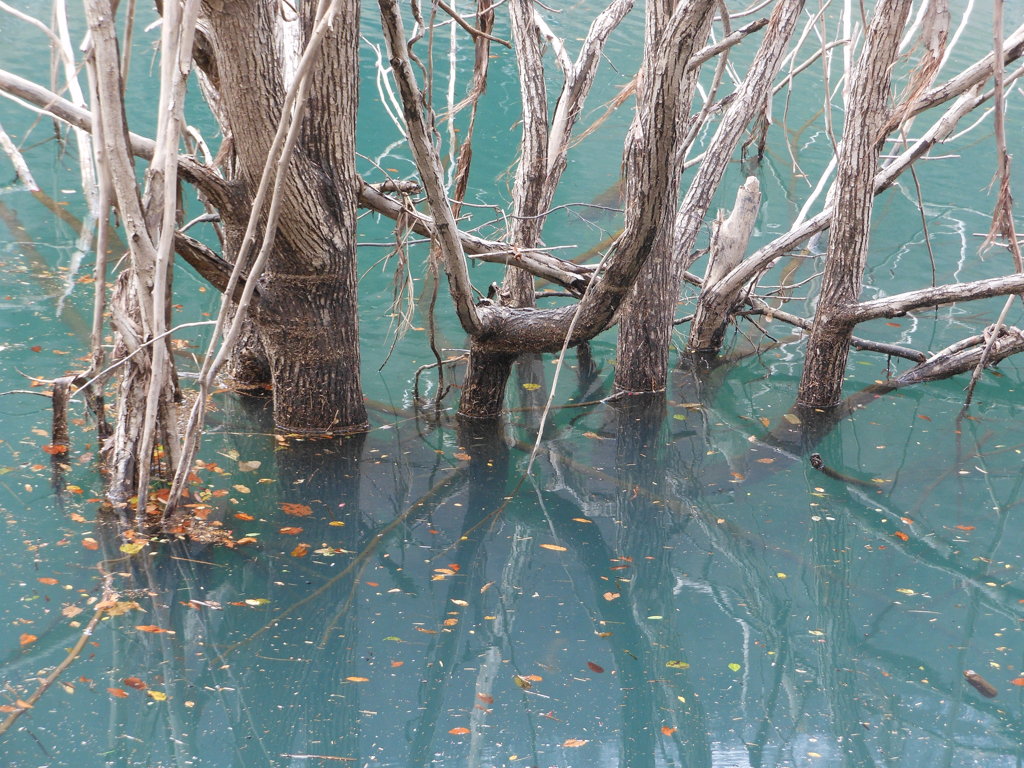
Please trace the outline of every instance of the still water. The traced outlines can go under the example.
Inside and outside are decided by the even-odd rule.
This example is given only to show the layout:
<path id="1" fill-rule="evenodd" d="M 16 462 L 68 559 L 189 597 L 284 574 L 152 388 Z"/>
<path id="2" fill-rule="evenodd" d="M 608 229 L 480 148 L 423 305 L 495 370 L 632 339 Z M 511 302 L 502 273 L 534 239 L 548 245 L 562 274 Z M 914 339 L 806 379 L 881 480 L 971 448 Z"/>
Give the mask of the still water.
<path id="1" fill-rule="evenodd" d="M 0 742 L 3 765 L 26 766 L 494 766 L 589 767 L 1020 766 L 1024 760 L 1024 665 L 1021 501 L 1024 391 L 1019 365 L 1009 360 L 982 380 L 972 409 L 962 416 L 963 380 L 930 384 L 874 400 L 837 426 L 815 449 L 849 481 L 832 480 L 797 455 L 762 441 L 792 402 L 803 353 L 799 339 L 782 326 L 770 327 L 777 341 L 699 378 L 677 371 L 665 402 L 604 405 L 614 366 L 614 340 L 605 336 L 592 345 L 597 369 L 588 373 L 569 358 L 532 477 L 523 475 L 554 366 L 550 357 L 524 363 L 511 385 L 507 428 L 499 434 L 461 430 L 448 415 L 416 418 L 411 401 L 414 372 L 431 359 L 422 330 L 412 330 L 388 358 L 392 266 L 379 264 L 388 227 L 364 217 L 364 379 L 374 427 L 367 435 L 341 441 L 294 441 L 274 437 L 265 404 L 219 392 L 200 466 L 202 512 L 249 542 L 235 549 L 162 542 L 129 559 L 95 510 L 102 489 L 94 427 L 79 403 L 63 492 L 51 486 L 48 400 L 30 393 L 29 376 L 52 378 L 85 364 L 90 291 L 73 218 L 83 214 L 74 147 L 57 145 L 49 124 L 4 101 L 0 119 L 25 152 L 47 197 L 72 216 L 59 219 L 0 168 L 2 384 L 0 452 L 0 513 L 7 533 L 0 543 L 0 648 L 5 712 L 30 695 L 77 641 L 101 589 L 97 564 L 106 559 L 122 601 L 139 605 L 96 626 L 82 655 Z M 967 280 L 1007 270 L 1008 255 L 976 255 L 993 203 L 987 187 L 994 165 L 989 121 L 919 171 L 939 281 Z M 867 296 L 926 285 L 931 270 L 914 186 L 908 181 L 878 201 Z M 514 59 L 498 47 L 477 138 L 474 200 L 493 204 L 507 198 L 518 127 Z M 864 336 L 934 350 L 985 327 L 999 312 L 999 302 L 933 311 L 857 329 Z M 613 199 L 626 114 L 615 116 L 571 159 L 560 203 Z M 811 191 L 780 141 L 757 172 L 765 192 L 757 243 L 786 228 Z M 820 70 L 776 120 L 812 181 L 832 151 L 818 116 Z M 373 48 L 380 40 L 367 16 L 361 148 L 368 161 L 411 173 L 372 80 Z M 48 56 L 42 36 L 4 16 L 1 65 L 43 81 Z M 545 239 L 580 254 L 617 229 L 617 219 L 568 211 L 553 215 Z M 139 35 L 131 99 L 144 133 L 154 87 L 144 79 L 156 30 Z M 608 58 L 627 73 L 642 41 L 642 15 L 636 11 L 612 38 Z M 977 10 L 948 70 L 980 57 L 989 45 L 988 6 Z M 186 320 L 215 309 L 215 298 L 184 268 L 175 280 Z M 887 375 L 889 360 L 855 352 L 849 367 L 851 393 Z M 180 349 L 180 369 L 193 372 L 206 339 L 198 329 Z M 570 43 L 590 23 L 586 7 L 555 19 Z M 591 103 L 608 99 L 629 77 L 610 69 Z M 998 690 L 985 699 L 963 679 L 970 668 Z M 448 348 L 463 344 L 448 310 L 440 320 Z M 721 204 L 727 205 L 743 174 L 735 168 Z M 214 132 L 197 107 L 194 119 L 212 139 Z M 484 269 L 473 272 L 478 287 L 496 277 Z M 1017 130 L 1010 135 L 1019 158 L 1024 148 Z M 1024 117 L 1016 95 L 1010 118 Z M 494 216 L 481 208 L 473 226 Z"/>

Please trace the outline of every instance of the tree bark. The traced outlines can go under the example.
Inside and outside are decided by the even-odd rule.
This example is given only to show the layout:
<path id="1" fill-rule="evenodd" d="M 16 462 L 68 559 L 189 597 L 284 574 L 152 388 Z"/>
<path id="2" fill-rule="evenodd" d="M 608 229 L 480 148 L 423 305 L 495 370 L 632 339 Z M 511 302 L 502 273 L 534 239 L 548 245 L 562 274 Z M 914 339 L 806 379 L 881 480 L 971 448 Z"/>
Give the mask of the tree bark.
<path id="1" fill-rule="evenodd" d="M 667 378 L 669 351 L 675 311 L 684 272 L 693 260 L 692 250 L 713 196 L 745 128 L 752 118 L 764 105 L 803 6 L 803 0 L 786 0 L 777 5 L 772 15 L 761 46 L 748 74 L 736 93 L 676 214 L 669 248 L 661 259 L 651 259 L 638 281 L 636 289 L 622 317 L 617 350 L 616 387 L 627 391 L 652 391 L 664 389 Z"/>
<path id="2" fill-rule="evenodd" d="M 367 417 L 361 394 L 356 257 L 356 216 L 360 182 L 355 172 L 355 119 L 358 100 L 358 32 L 352 24 L 338 22 L 324 40 L 319 63 L 313 73 L 305 129 L 286 175 L 281 219 L 270 259 L 259 283 L 259 298 L 253 305 L 253 320 L 267 358 L 273 388 L 275 423 L 281 430 L 297 433 L 338 434 L 366 429 Z M 257 186 L 281 113 L 285 87 L 284 57 L 298 52 L 283 49 L 278 4 L 266 1 L 208 0 L 204 4 L 218 80 L 219 111 L 229 123 L 239 180 L 250 196 Z M 341 14 L 347 19 L 359 18 L 358 0 L 350 0 Z M 258 355 L 252 357 L 242 370 L 260 371 Z M 303 18 L 303 34 L 309 34 L 313 17 Z M 225 225 L 244 228 L 244 221 L 232 221 Z"/>
<path id="3" fill-rule="evenodd" d="M 874 181 L 878 163 L 880 135 L 889 116 L 887 105 L 890 93 L 891 71 L 910 6 L 910 0 L 894 0 L 876 7 L 854 78 L 841 145 L 835 187 L 834 215 L 819 300 L 797 398 L 798 404 L 813 408 L 830 408 L 839 403 L 854 324 L 847 311 L 859 298 L 868 251 Z"/>

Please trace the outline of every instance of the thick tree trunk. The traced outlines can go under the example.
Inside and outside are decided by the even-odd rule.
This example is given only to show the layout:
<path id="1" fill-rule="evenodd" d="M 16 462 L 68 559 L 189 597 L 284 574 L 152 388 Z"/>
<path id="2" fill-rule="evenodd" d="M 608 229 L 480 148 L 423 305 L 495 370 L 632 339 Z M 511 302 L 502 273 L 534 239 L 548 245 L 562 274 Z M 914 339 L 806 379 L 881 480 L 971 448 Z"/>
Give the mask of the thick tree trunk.
<path id="1" fill-rule="evenodd" d="M 273 387 L 275 422 L 281 430 L 299 433 L 344 433 L 366 429 L 367 417 L 361 394 L 355 230 L 359 182 L 354 166 L 358 73 L 358 31 L 353 24 L 337 23 L 325 39 L 319 63 L 313 73 L 306 130 L 294 154 L 284 184 L 282 213 L 272 255 L 261 280 L 253 317 L 267 360 Z M 229 124 L 237 161 L 238 179 L 251 194 L 257 187 L 281 111 L 284 94 L 284 57 L 295 54 L 279 33 L 279 9 L 276 3 L 209 0 L 204 3 L 216 65 L 220 113 Z M 359 18 L 358 0 L 352 0 L 342 14 L 348 19 Z M 244 369 L 259 374 L 259 355 L 251 355 Z M 312 27 L 312 19 L 304 14 L 305 33 Z"/>
<path id="2" fill-rule="evenodd" d="M 849 310 L 859 297 L 868 251 L 874 182 L 878 161 L 881 133 L 888 120 L 891 71 L 910 6 L 910 0 L 894 0 L 876 7 L 851 89 L 835 185 L 834 214 L 821 290 L 797 399 L 798 403 L 806 407 L 828 408 L 839 404 L 854 322 Z"/>
<path id="3" fill-rule="evenodd" d="M 474 344 L 471 348 L 469 365 L 463 384 L 463 390 L 459 406 L 459 415 L 477 419 L 496 419 L 501 416 L 503 405 L 506 385 L 517 356 L 516 352 L 493 352 L 486 348 Z"/>
<path id="4" fill-rule="evenodd" d="M 694 259 L 692 251 L 712 199 L 746 127 L 754 115 L 763 108 L 803 6 L 803 0 L 785 0 L 776 5 L 761 46 L 747 76 L 736 93 L 676 214 L 674 224 L 662 225 L 668 241 L 661 254 L 649 260 L 640 276 L 622 317 L 617 351 L 616 388 L 632 392 L 664 390 L 667 378 L 669 350 L 676 308 L 684 272 Z"/>

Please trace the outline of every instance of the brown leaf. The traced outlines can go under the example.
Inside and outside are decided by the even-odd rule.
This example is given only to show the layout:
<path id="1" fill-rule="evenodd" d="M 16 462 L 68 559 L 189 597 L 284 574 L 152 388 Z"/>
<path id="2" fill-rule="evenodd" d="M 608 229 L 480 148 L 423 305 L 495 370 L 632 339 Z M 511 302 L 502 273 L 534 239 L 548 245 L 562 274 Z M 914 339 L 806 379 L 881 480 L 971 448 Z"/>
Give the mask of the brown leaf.
<path id="1" fill-rule="evenodd" d="M 302 517 L 311 515 L 313 511 L 308 505 L 296 503 L 291 503 L 281 502 L 280 506 L 284 513 L 291 516 Z"/>
<path id="2" fill-rule="evenodd" d="M 291 551 L 290 555 L 293 557 L 303 557 L 307 555 L 310 549 L 310 545 L 306 543 L 300 543 Z"/>
<path id="3" fill-rule="evenodd" d="M 572 738 L 569 738 L 564 741 L 562 745 L 564 747 L 580 747 L 588 743 L 590 741 L 588 740 Z"/>
<path id="4" fill-rule="evenodd" d="M 283 527 L 279 529 L 279 533 L 290 535 L 296 535 L 300 534 L 304 530 L 300 527 Z"/>
<path id="5" fill-rule="evenodd" d="M 129 687 L 138 690 L 143 690 L 147 688 L 147 685 L 144 681 L 137 677 L 127 677 L 122 682 Z"/>
<path id="6" fill-rule="evenodd" d="M 597 664 L 588 660 L 586 663 L 588 668 L 592 671 L 596 673 L 604 673 L 604 668 Z"/>
<path id="7" fill-rule="evenodd" d="M 113 696 L 119 698 L 126 698 L 129 696 L 128 692 L 121 688 L 110 687 L 106 690 Z"/>

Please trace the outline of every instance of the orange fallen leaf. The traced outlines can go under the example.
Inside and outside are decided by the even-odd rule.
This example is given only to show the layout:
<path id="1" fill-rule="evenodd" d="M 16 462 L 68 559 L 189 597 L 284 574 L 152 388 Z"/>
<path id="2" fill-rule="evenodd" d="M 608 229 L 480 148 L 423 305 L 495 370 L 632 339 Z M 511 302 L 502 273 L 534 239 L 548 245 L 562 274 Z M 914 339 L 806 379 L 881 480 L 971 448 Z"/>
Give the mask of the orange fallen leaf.
<path id="1" fill-rule="evenodd" d="M 111 687 L 106 690 L 113 696 L 119 698 L 126 698 L 129 696 L 128 692 L 121 688 Z"/>
<path id="2" fill-rule="evenodd" d="M 1024 686 L 1024 677 L 1019 677 L 1010 681 L 1011 684 L 1017 686 Z"/>
<path id="3" fill-rule="evenodd" d="M 143 690 L 147 688 L 146 682 L 137 677 L 127 677 L 122 682 L 129 687 L 138 690 Z"/>
<path id="4" fill-rule="evenodd" d="M 539 545 L 540 547 L 548 550 L 561 552 L 568 551 L 566 547 L 554 544 L 544 543 Z"/>
<path id="5" fill-rule="evenodd" d="M 19 644 L 24 647 L 37 641 L 39 639 L 36 635 L 28 633 L 22 633 L 19 638 Z"/>
<path id="6" fill-rule="evenodd" d="M 310 548 L 308 544 L 304 543 L 300 543 L 291 551 L 290 555 L 293 557 L 303 557 L 307 555 Z"/>
<path id="7" fill-rule="evenodd" d="M 922 414 L 917 414 L 917 418 L 927 421 L 932 421 L 932 419 L 926 415 Z"/>
<path id="8" fill-rule="evenodd" d="M 895 531 L 893 534 L 895 537 L 905 542 L 909 540 L 909 535 L 902 531 Z"/>
<path id="9" fill-rule="evenodd" d="M 580 747 L 588 743 L 590 741 L 588 740 L 572 738 L 569 738 L 564 741 L 562 745 L 564 747 Z"/>
<path id="10" fill-rule="evenodd" d="M 313 511 L 308 505 L 296 503 L 291 503 L 281 502 L 280 506 L 284 513 L 291 516 L 302 517 L 311 515 Z"/>
<path id="11" fill-rule="evenodd" d="M 449 730 L 449 733 L 455 735 L 462 735 L 470 733 L 470 729 L 465 727 L 456 727 Z"/>
<path id="12" fill-rule="evenodd" d="M 453 458 L 463 461 L 468 461 L 472 458 L 469 454 L 462 452 L 457 452 L 453 454 Z"/>
<path id="13" fill-rule="evenodd" d="M 661 726 L 661 733 L 666 736 L 670 736 L 676 732 L 677 728 L 668 726 Z"/>
<path id="14" fill-rule="evenodd" d="M 246 521 L 250 521 L 254 519 L 253 515 L 246 513 L 242 512 L 238 512 L 234 514 L 234 518 Z"/>
<path id="15" fill-rule="evenodd" d="M 289 535 L 296 535 L 302 532 L 304 530 L 300 527 L 283 527 L 279 529 L 279 533 Z"/>
<path id="16" fill-rule="evenodd" d="M 369 682 L 369 678 L 358 676 L 349 676 L 344 679 L 351 682 Z"/>
<path id="17" fill-rule="evenodd" d="M 173 630 L 165 629 L 155 625 L 137 625 L 135 628 L 139 631 L 150 633 L 163 633 L 174 634 Z"/>
<path id="18" fill-rule="evenodd" d="M 399 660 L 395 660 L 390 662 L 390 666 L 393 668 L 397 668 L 403 666 L 405 662 Z"/>
<path id="19" fill-rule="evenodd" d="M 82 540 L 82 544 L 83 548 L 93 551 L 98 550 L 99 544 L 93 537 L 87 537 Z"/>
<path id="20" fill-rule="evenodd" d="M 494 700 L 493 696 L 487 694 L 481 693 L 477 693 L 477 698 L 484 703 L 488 705 L 493 704 Z"/>
<path id="21" fill-rule="evenodd" d="M 41 447 L 43 451 L 51 455 L 57 455 L 66 453 L 68 449 L 68 445 L 52 444 L 48 444 Z"/>
<path id="22" fill-rule="evenodd" d="M 56 578 L 48 577 L 40 577 L 36 580 L 43 584 L 50 585 L 54 585 L 59 583 Z"/>
<path id="23" fill-rule="evenodd" d="M 603 598 L 607 601 L 612 601 L 620 597 L 622 595 L 617 592 L 609 592 L 611 591 L 603 593 Z"/>
<path id="24" fill-rule="evenodd" d="M 976 526 L 966 525 L 955 525 L 954 528 L 961 531 L 971 531 L 975 530 Z"/>

